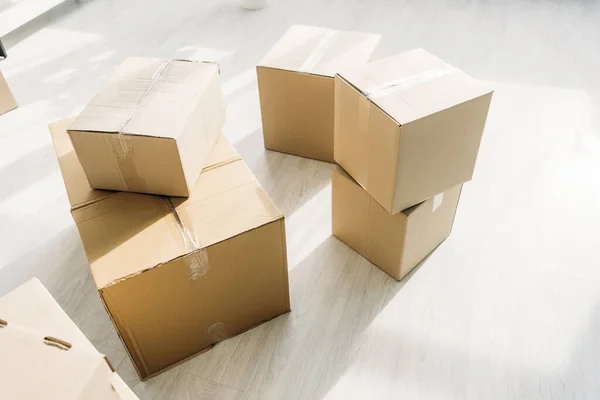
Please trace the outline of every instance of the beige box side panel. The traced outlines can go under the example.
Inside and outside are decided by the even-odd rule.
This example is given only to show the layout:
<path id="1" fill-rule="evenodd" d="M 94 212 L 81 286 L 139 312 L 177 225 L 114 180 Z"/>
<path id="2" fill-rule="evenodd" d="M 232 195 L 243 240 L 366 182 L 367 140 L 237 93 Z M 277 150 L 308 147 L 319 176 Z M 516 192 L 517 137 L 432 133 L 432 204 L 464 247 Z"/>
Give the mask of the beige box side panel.
<path id="1" fill-rule="evenodd" d="M 370 199 L 369 244 L 369 253 L 367 258 L 374 264 L 395 279 L 399 280 L 403 277 L 401 261 L 406 242 L 407 218 L 405 214 L 399 213 L 392 215 L 387 212 L 381 205 L 372 198 Z"/>
<path id="2" fill-rule="evenodd" d="M 175 140 L 134 135 L 126 135 L 91 132 L 69 131 L 70 138 L 90 184 L 92 188 L 178 196 L 188 196 L 188 192 Z"/>
<path id="3" fill-rule="evenodd" d="M 1 71 L 0 72 L 0 115 L 1 115 L 18 107 L 15 99 Z"/>
<path id="4" fill-rule="evenodd" d="M 335 236 L 382 270 L 396 279 L 400 280 L 400 263 L 403 249 L 407 223 L 407 217 L 401 213 L 394 215 L 390 214 L 374 200 L 371 196 L 340 168 L 336 168 L 332 175 L 332 220 L 333 224 L 332 231 Z"/>
<path id="5" fill-rule="evenodd" d="M 213 73 L 201 95 L 194 110 L 190 115 L 189 120 L 183 129 L 176 137 L 177 145 L 183 168 L 185 178 L 189 192 L 191 193 L 202 169 L 206 164 L 225 120 L 225 112 L 218 68 L 216 64 Z"/>
<path id="6" fill-rule="evenodd" d="M 395 121 L 374 105 L 343 79 L 336 75 L 335 104 L 335 138 L 334 151 L 335 161 L 340 165 L 387 210 L 391 210 L 393 198 L 398 158 L 399 134 L 400 129 Z"/>
<path id="7" fill-rule="evenodd" d="M 95 280 L 98 288 L 102 288 L 123 278 L 185 254 L 186 246 L 168 200 L 161 197 L 122 192 L 114 196 L 73 211 L 73 215 Z"/>
<path id="8" fill-rule="evenodd" d="M 337 167 L 332 171 L 332 234 L 347 245 L 360 254 L 365 257 L 368 255 L 368 237 L 371 197 L 358 185 L 341 168 Z"/>
<path id="9" fill-rule="evenodd" d="M 406 238 L 405 249 L 402 260 L 401 278 L 409 272 L 417 265 L 446 238 L 448 237 L 451 231 L 462 187 L 462 185 L 457 185 L 449 190 L 445 191 L 441 200 L 441 204 L 439 204 L 439 199 L 432 198 L 420 204 L 408 217 L 408 224 Z"/>
<path id="10" fill-rule="evenodd" d="M 215 343 L 239 333 L 289 310 L 289 301 L 283 221 L 280 220 L 162 265 L 102 290 L 102 295 L 115 324 L 129 351 L 141 377 L 146 378 L 161 371 Z"/>
<path id="11" fill-rule="evenodd" d="M 74 117 L 49 124 L 49 128 L 52 138 L 53 144 L 67 193 L 71 208 L 75 208 L 110 196 L 116 193 L 110 191 L 98 190 L 91 188 L 81 164 L 75 152 L 72 144 L 66 130 L 73 123 Z"/>
<path id="12" fill-rule="evenodd" d="M 264 145 L 267 149 L 329 162 L 333 162 L 334 96 L 334 79 L 330 77 L 325 77 L 258 66 L 257 71 L 263 130 Z"/>
<path id="13" fill-rule="evenodd" d="M 395 213 L 419 203 L 455 185 L 469 181 L 472 177 L 492 95 L 489 94 L 410 123 L 400 128 L 400 150 L 398 154 L 397 175 L 393 208 L 390 212 Z"/>
<path id="14" fill-rule="evenodd" d="M 231 329 L 225 324 L 225 332 L 230 336 L 240 332 L 283 313 L 290 311 L 290 304 L 285 227 L 285 222 L 282 218 L 278 220 L 242 234 L 214 246 L 217 258 L 224 259 L 228 257 L 233 268 L 235 276 L 235 284 L 238 300 L 238 314 L 235 322 L 231 324 Z"/>

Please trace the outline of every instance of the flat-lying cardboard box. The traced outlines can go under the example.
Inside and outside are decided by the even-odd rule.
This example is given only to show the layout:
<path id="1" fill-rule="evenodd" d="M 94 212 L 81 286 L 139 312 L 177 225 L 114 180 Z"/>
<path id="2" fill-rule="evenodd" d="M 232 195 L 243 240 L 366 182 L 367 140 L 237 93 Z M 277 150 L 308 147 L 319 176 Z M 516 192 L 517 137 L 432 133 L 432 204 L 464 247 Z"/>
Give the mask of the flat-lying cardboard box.
<path id="1" fill-rule="evenodd" d="M 417 49 L 351 69 L 345 69 L 336 76 L 335 101 L 335 160 L 390 213 L 394 214 L 419 203 L 441 192 L 471 179 L 493 92 L 488 87 L 422 49 Z"/>
<path id="2" fill-rule="evenodd" d="M 14 97 L 1 71 L 0 72 L 0 116 L 14 109 L 18 106 Z"/>
<path id="3" fill-rule="evenodd" d="M 207 159 L 224 122 L 224 110 L 221 91 L 218 65 L 213 63 L 147 58 L 128 58 L 85 108 L 69 128 L 70 138 L 90 184 L 93 188 L 177 196 L 189 196 Z"/>
<path id="4" fill-rule="evenodd" d="M 416 266 L 448 236 L 451 231 L 462 187 L 460 184 L 430 199 L 394 215 L 390 214 L 344 171 L 339 166 L 332 171 L 332 234 L 395 279 L 400 280 Z"/>
<path id="5" fill-rule="evenodd" d="M 35 399 L 88 400 L 92 399 L 105 400 L 133 400 L 137 398 L 114 371 L 104 355 L 100 354 L 67 315 L 39 281 L 35 277 L 0 299 L 0 353 L 2 357 L 0 364 L 0 375 L 2 383 L 2 398 L 11 399 Z"/>
<path id="6" fill-rule="evenodd" d="M 289 29 L 257 67 L 257 73 L 262 119 L 264 143 L 267 149 L 325 161 L 333 163 L 334 99 L 334 75 L 342 67 L 364 64 L 370 60 L 380 41 L 379 35 L 358 32 L 340 31 L 310 26 L 294 25 Z"/>
<path id="7" fill-rule="evenodd" d="M 65 130 L 70 121 L 61 121 L 50 126 L 56 151 L 77 227 L 101 298 L 141 378 L 146 379 L 216 343 L 290 310 L 284 218 L 235 150 L 223 137 L 219 137 L 193 192 L 188 199 L 92 190 L 73 151 Z"/>

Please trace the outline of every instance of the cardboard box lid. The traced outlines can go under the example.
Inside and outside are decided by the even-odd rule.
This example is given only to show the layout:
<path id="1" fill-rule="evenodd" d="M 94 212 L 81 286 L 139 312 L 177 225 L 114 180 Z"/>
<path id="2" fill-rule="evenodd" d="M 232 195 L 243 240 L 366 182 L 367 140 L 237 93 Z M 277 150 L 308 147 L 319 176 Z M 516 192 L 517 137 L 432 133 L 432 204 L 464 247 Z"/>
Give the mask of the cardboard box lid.
<path id="1" fill-rule="evenodd" d="M 297 25 L 292 25 L 261 62 L 259 66 L 302 72 L 325 76 L 333 77 L 340 68 L 350 65 L 362 64 L 368 61 L 380 41 L 381 35 L 359 32 L 334 30 L 320 27 Z"/>
<path id="2" fill-rule="evenodd" d="M 400 125 L 405 124 L 453 106 L 493 92 L 488 86 L 446 63 L 442 60 L 422 49 L 416 49 L 410 51 L 352 68 L 343 69 L 338 74 L 396 121 Z"/>
<path id="3" fill-rule="evenodd" d="M 133 400 L 137 398 L 117 374 L 113 372 L 102 356 L 62 309 L 47 290 L 37 279 L 33 278 L 0 299 L 0 318 L 8 323 L 5 327 L 10 327 L 13 335 L 25 330 L 36 332 L 35 339 L 35 348 L 27 350 L 36 352 L 40 351 L 53 356 L 67 352 L 54 347 L 55 353 L 44 352 L 46 345 L 43 344 L 43 337 L 48 336 L 57 338 L 70 344 L 75 354 L 75 362 L 86 362 L 85 368 L 89 367 L 88 360 L 98 365 L 103 372 L 98 382 L 105 388 L 110 384 L 110 395 L 113 389 L 121 400 Z M 72 384 L 73 378 L 65 373 L 54 365 L 43 372 L 51 377 L 52 372 L 61 371 L 60 375 L 53 376 L 57 382 L 64 376 L 68 379 L 67 383 Z M 46 398 L 47 392 L 36 392 L 37 396 L 24 397 L 27 393 L 19 392 L 21 397 L 10 397 L 6 398 Z M 20 352 L 21 361 L 27 362 L 27 372 L 32 372 L 30 366 L 38 367 L 40 363 L 33 363 L 31 359 L 22 359 Z M 29 374 L 28 383 L 37 382 L 38 375 Z M 16 363 L 5 363 L 7 367 L 17 370 Z M 73 351 L 63 362 L 73 362 Z M 63 393 L 57 393 L 56 398 L 66 398 Z M 3 361 L 13 359 L 6 356 L 0 351 L 3 356 Z M 0 336 L 7 331 L 0 327 Z M 96 389 L 99 393 L 103 393 L 103 389 Z M 23 386 L 16 386 L 20 390 Z M 24 341 L 31 339 L 26 337 Z"/>
<path id="4" fill-rule="evenodd" d="M 217 63 L 177 60 L 167 60 L 152 58 L 134 58 L 127 58 L 71 125 L 69 131 L 88 131 L 150 136 L 176 139 L 186 125 L 202 94 L 212 78 L 220 72 Z"/>
<path id="5" fill-rule="evenodd" d="M 119 192 L 76 208 L 72 212 L 84 246 L 97 287 L 103 288 L 189 253 L 222 241 L 281 218 L 282 215 L 235 150 L 224 137 L 220 136 L 189 198 L 185 199 Z M 61 169 L 68 193 L 70 186 L 89 189 L 89 183 L 73 178 L 81 167 L 76 161 L 61 163 Z M 66 123 L 57 123 L 50 126 L 57 154 L 65 154 L 65 149 L 59 147 L 69 142 L 65 128 Z"/>

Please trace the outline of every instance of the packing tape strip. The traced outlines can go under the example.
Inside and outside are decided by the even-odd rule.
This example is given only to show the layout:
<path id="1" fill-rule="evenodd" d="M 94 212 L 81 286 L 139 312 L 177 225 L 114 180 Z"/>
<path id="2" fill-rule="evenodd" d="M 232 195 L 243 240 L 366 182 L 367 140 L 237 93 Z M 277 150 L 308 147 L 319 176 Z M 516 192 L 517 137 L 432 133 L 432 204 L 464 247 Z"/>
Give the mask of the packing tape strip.
<path id="1" fill-rule="evenodd" d="M 125 133 L 125 129 L 135 115 L 135 110 L 132 110 L 131 114 L 117 131 L 113 134 L 105 136 L 105 142 L 111 153 L 114 157 L 120 174 L 125 187 L 127 191 L 138 192 L 148 192 L 148 185 L 146 179 L 142 178 L 138 171 L 134 161 L 131 157 L 134 152 L 134 147 Z M 142 103 L 147 96 L 153 91 L 160 77 L 170 64 L 171 60 L 164 60 L 161 64 L 155 71 L 150 79 L 151 83 L 139 100 L 138 105 Z"/>
<path id="2" fill-rule="evenodd" d="M 207 274 L 210 268 L 210 266 L 207 249 L 204 248 L 196 250 L 184 257 L 184 261 L 187 267 L 189 274 L 190 280 L 196 280 Z"/>
<path id="3" fill-rule="evenodd" d="M 213 342 L 219 342 L 224 340 L 228 338 L 226 333 L 225 326 L 223 322 L 218 322 L 211 325 L 206 328 L 206 335 L 209 340 Z"/>
<path id="4" fill-rule="evenodd" d="M 134 153 L 134 147 L 132 143 L 132 138 L 127 135 L 119 134 L 115 135 L 105 135 L 104 138 L 105 142 L 116 162 L 118 170 L 127 191 L 140 192 L 147 192 L 148 188 L 147 181 L 140 176 L 132 156 Z"/>
<path id="5" fill-rule="evenodd" d="M 197 237 L 194 233 L 193 230 L 188 228 L 181 217 L 186 212 L 177 210 L 169 197 L 168 201 L 175 218 L 178 231 L 184 242 L 185 249 L 188 253 L 182 258 L 188 270 L 190 280 L 196 280 L 207 274 L 210 268 L 210 264 L 207 248 L 202 248 Z"/>
<path id="6" fill-rule="evenodd" d="M 456 70 L 455 68 L 444 62 L 444 66 L 424 71 L 398 79 L 389 81 L 372 87 L 362 92 L 367 98 L 372 99 L 383 97 L 398 90 L 405 89 L 443 76 L 447 75 Z"/>
<path id="7" fill-rule="evenodd" d="M 318 43 L 317 45 L 305 60 L 299 68 L 299 72 L 311 72 L 314 68 L 322 59 L 325 54 L 331 45 L 334 39 L 338 32 L 334 30 L 328 30 Z"/>
<path id="8" fill-rule="evenodd" d="M 164 60 L 161 64 L 155 71 L 150 79 L 151 83 L 139 100 L 138 105 L 142 104 L 146 97 L 152 92 L 159 81 L 159 79 L 170 64 L 172 60 Z M 123 124 L 119 130 L 118 128 L 117 135 L 121 135 L 124 133 L 125 129 L 132 119 L 135 114 L 135 108 L 129 117 Z"/>

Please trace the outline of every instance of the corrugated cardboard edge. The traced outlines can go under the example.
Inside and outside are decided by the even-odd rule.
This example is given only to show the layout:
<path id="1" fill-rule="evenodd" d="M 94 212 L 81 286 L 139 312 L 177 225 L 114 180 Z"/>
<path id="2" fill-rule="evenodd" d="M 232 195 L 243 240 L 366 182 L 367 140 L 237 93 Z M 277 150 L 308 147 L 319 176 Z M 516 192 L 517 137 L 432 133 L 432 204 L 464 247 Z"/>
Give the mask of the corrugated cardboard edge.
<path id="1" fill-rule="evenodd" d="M 334 79 L 335 75 L 334 74 L 330 75 L 322 74 L 311 72 L 294 70 L 292 69 L 273 67 L 265 65 L 260 64 L 256 66 L 257 71 L 260 68 L 274 70 L 282 71 L 304 75 L 311 76 L 317 76 L 321 77 Z"/>
<path id="2" fill-rule="evenodd" d="M 372 105 L 378 109 L 394 122 L 400 129 L 400 125 L 401 126 L 399 122 L 365 95 L 360 89 L 340 75 L 341 74 L 336 74 L 336 79 L 338 79 L 349 87 L 354 90 L 359 97 L 359 107 L 366 105 L 368 106 L 366 112 L 362 114 L 360 112 L 359 115 L 366 115 L 366 118 L 370 120 L 371 106 Z M 388 199 L 390 205 L 393 206 L 394 202 L 394 192 L 393 191 L 391 197 L 392 198 Z M 394 187 L 396 186 L 397 180 L 397 173 L 394 173 Z M 355 181 L 352 177 L 352 180 L 358 184 L 361 187 L 366 190 L 364 186 L 360 182 Z M 378 202 L 383 208 L 387 210 L 387 208 Z M 334 136 L 337 130 L 334 127 Z M 335 137 L 334 139 L 334 147 L 335 145 Z M 348 174 L 347 173 L 344 169 L 344 173 Z M 335 154 L 335 147 L 334 149 L 334 156 Z"/>
<path id="3" fill-rule="evenodd" d="M 139 400 L 135 394 L 125 383 L 119 375 L 115 373 L 113 375 L 111 383 L 114 390 L 119 396 L 121 400 Z"/>
<path id="4" fill-rule="evenodd" d="M 357 182 L 340 166 L 336 165 L 332 170 L 332 174 L 337 173 L 342 178 L 347 180 L 351 184 L 355 185 L 366 193 L 369 197 L 368 226 L 368 231 L 364 248 L 364 254 L 346 244 L 343 240 L 338 237 L 333 233 L 334 238 L 335 237 L 381 271 L 400 283 L 406 276 L 401 277 L 393 275 L 387 271 L 379 267 L 372 261 L 371 252 L 371 217 L 372 212 L 371 211 L 374 203 L 385 209 Z M 402 214 L 403 214 L 407 224 L 411 213 L 419 207 L 423 205 L 427 200 L 420 203 L 400 212 Z M 402 242 L 397 245 L 402 248 L 402 253 L 397 261 L 398 263 L 398 269 L 401 275 L 401 271 L 400 265 L 402 262 L 402 254 L 403 254 L 406 241 L 406 231 L 402 238 Z M 390 216 L 396 216 L 394 215 L 390 214 Z"/>
<path id="5" fill-rule="evenodd" d="M 139 359 L 133 355 L 140 353 L 135 353 L 131 350 L 126 341 L 123 337 L 120 329 L 126 327 L 126 325 L 119 322 L 111 312 L 106 300 L 102 289 L 97 289 L 104 308 L 110 318 L 113 325 L 116 329 L 117 335 L 128 355 L 131 361 Z M 137 361 L 132 363 L 138 375 L 143 380 L 148 379 L 148 373 L 142 373 L 138 367 Z M 144 362 L 143 358 L 139 357 L 140 361 L 146 369 L 147 372 L 147 367 Z M 135 340 L 130 334 L 131 341 L 135 344 Z"/>
<path id="6" fill-rule="evenodd" d="M 464 186 L 464 182 L 461 186 L 458 197 L 457 202 L 457 204 L 452 221 L 449 234 L 448 233 L 448 237 L 450 236 L 454 228 L 454 224 L 456 219 L 456 216 L 458 212 L 458 208 L 460 205 L 460 201 L 462 194 Z"/>
<path id="7" fill-rule="evenodd" d="M 284 283 L 286 290 L 287 307 L 287 312 L 291 312 L 291 303 L 289 289 L 289 271 L 288 266 L 287 245 L 287 241 L 285 225 L 285 218 L 282 214 L 282 217 L 275 221 L 281 221 L 281 230 L 282 246 L 283 252 L 282 256 L 284 263 Z"/>
<path id="8" fill-rule="evenodd" d="M 0 115 L 3 115 L 18 108 L 18 105 L 15 100 L 14 105 L 15 106 L 10 106 L 12 107 L 4 110 L 0 110 Z"/>
<path id="9" fill-rule="evenodd" d="M 203 168 L 201 173 L 221 167 L 238 161 L 243 161 L 243 158 L 239 155 L 235 157 L 212 165 L 211 165 L 207 167 Z"/>

